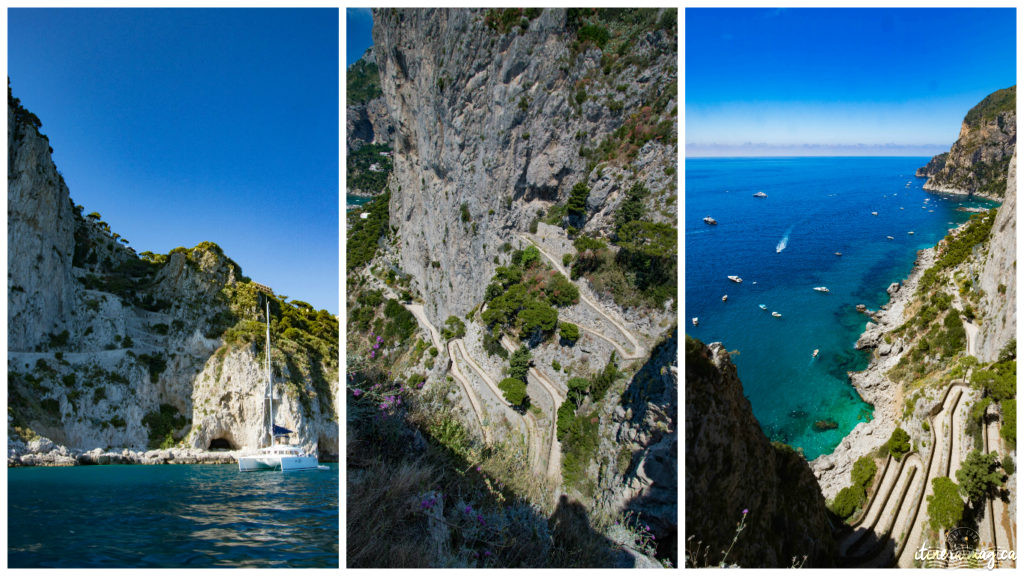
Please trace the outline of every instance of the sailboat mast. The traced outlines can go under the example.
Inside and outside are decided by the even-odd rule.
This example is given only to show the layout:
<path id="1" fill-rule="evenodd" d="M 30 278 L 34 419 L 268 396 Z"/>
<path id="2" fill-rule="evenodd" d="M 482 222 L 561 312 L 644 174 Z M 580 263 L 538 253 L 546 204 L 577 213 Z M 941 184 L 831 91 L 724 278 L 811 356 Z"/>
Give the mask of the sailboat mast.
<path id="1" fill-rule="evenodd" d="M 267 384 L 269 404 L 269 418 L 270 422 L 268 430 L 269 438 L 269 445 L 273 447 L 273 427 L 274 423 L 273 402 L 273 392 L 270 356 L 271 352 L 270 343 L 269 303 L 269 297 L 266 300 L 266 366 Z"/>

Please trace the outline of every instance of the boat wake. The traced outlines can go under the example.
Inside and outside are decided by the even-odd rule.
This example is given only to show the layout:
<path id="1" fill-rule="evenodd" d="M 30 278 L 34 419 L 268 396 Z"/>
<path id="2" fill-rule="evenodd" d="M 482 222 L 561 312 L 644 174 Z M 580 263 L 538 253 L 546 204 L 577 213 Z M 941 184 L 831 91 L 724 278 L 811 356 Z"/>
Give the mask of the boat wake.
<path id="1" fill-rule="evenodd" d="M 777 245 L 776 248 L 776 252 L 780 253 L 787 247 L 789 239 L 793 226 L 790 226 L 786 231 L 783 237 Z"/>

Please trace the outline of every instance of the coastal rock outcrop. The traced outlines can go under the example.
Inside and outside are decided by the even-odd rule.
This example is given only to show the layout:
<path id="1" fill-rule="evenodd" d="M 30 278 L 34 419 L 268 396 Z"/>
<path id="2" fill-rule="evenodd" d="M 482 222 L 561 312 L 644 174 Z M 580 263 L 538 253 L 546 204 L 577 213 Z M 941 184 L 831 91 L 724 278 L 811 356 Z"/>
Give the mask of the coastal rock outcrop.
<path id="1" fill-rule="evenodd" d="M 1001 198 L 1006 190 L 1008 166 L 1015 149 L 1016 135 L 1016 115 L 1015 108 L 1016 86 L 993 92 L 968 112 L 963 121 L 959 137 L 947 154 L 934 157 L 928 165 L 918 170 L 918 176 L 929 176 L 923 189 L 933 191 L 981 196 L 991 198 Z"/>
<path id="2" fill-rule="evenodd" d="M 8 434 L 13 444 L 26 440 L 23 453 L 8 454 L 9 465 L 63 465 L 141 461 L 143 457 L 95 458 L 81 454 L 140 451 L 159 446 L 202 453 L 211 447 L 252 448 L 264 440 L 267 420 L 262 410 L 265 376 L 259 368 L 266 353 L 262 344 L 262 318 L 255 303 L 261 290 L 272 300 L 277 423 L 296 431 L 298 443 L 327 457 L 337 456 L 337 319 L 325 312 L 286 302 L 242 275 L 241 268 L 212 243 L 204 242 L 191 249 L 177 248 L 166 255 L 136 252 L 94 212 L 87 214 L 70 200 L 69 191 L 52 160 L 49 140 L 38 131 L 42 123 L 9 94 L 8 115 L 9 186 L 8 191 Z"/>
<path id="3" fill-rule="evenodd" d="M 827 566 L 832 564 L 835 549 L 824 498 L 805 459 L 790 447 L 769 442 L 753 414 L 728 353 L 718 342 L 707 346 L 689 336 L 686 341 L 686 536 L 687 546 L 709 546 L 709 563 L 717 565 L 724 550 L 732 548 L 725 562 L 741 566 L 774 567 L 788 566 L 806 556 L 806 566 Z M 745 523 L 735 545 L 730 547 L 741 519 Z"/>

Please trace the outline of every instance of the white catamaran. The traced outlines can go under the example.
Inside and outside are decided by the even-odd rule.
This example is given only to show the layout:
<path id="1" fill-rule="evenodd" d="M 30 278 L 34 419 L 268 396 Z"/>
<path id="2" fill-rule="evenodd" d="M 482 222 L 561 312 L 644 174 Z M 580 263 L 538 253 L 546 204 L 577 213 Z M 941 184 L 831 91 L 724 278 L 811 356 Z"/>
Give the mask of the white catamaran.
<path id="1" fill-rule="evenodd" d="M 266 370 L 267 386 L 265 399 L 269 404 L 269 424 L 267 428 L 268 438 L 268 445 L 259 449 L 254 453 L 250 453 L 237 457 L 240 471 L 276 470 L 286 471 L 299 470 L 314 470 L 319 468 L 317 455 L 304 453 L 298 446 L 290 445 L 285 442 L 292 431 L 274 424 L 273 399 L 273 388 L 270 357 L 269 299 L 267 299 L 266 306 L 267 329 L 266 352 Z"/>

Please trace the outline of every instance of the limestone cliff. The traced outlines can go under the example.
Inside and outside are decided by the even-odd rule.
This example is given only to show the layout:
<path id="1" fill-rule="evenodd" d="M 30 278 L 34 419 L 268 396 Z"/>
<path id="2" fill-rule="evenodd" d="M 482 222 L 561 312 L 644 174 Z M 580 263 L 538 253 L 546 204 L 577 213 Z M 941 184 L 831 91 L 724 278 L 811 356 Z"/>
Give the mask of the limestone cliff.
<path id="1" fill-rule="evenodd" d="M 346 142 L 349 150 L 356 150 L 366 144 L 376 144 L 387 143 L 391 141 L 393 131 L 380 88 L 380 82 L 374 51 L 371 46 L 348 71 L 346 108 Z"/>
<path id="2" fill-rule="evenodd" d="M 1006 190 L 1006 179 L 1009 161 L 1014 152 L 1016 139 L 1016 117 L 1015 108 L 1016 86 L 993 92 L 968 112 L 964 119 L 958 139 L 943 160 L 938 155 L 925 167 L 919 169 L 918 176 L 925 176 L 929 178 L 924 186 L 926 190 L 964 194 L 971 194 L 992 198 L 1001 198 Z"/>
<path id="3" fill-rule="evenodd" d="M 724 562 L 749 567 L 784 567 L 807 556 L 806 566 L 831 566 L 835 550 L 824 498 L 806 461 L 789 447 L 768 442 L 752 412 L 727 352 L 718 342 L 707 346 L 694 339 L 686 338 L 686 483 L 686 533 L 684 537 L 688 553 L 695 554 L 698 545 L 710 548 L 707 563 L 717 565 L 735 537 L 745 510 L 744 527 Z M 704 562 L 704 555 L 698 552 L 696 561 Z"/>
<path id="4" fill-rule="evenodd" d="M 1016 197 L 1016 154 L 1014 150 L 1009 166 L 1006 189 L 1003 204 L 999 207 L 989 238 L 987 259 L 979 279 L 983 295 L 980 308 L 983 318 L 976 345 L 977 356 L 986 363 L 997 360 L 1000 350 L 1016 337 L 1016 237 L 1015 233 Z"/>
<path id="5" fill-rule="evenodd" d="M 191 249 L 177 248 L 167 255 L 137 253 L 94 212 L 84 217 L 52 161 L 48 139 L 39 132 L 41 122 L 9 94 L 8 119 L 9 188 L 8 193 L 8 414 L 9 436 L 30 440 L 38 434 L 79 452 L 95 449 L 156 447 L 229 448 L 257 447 L 266 422 L 262 407 L 265 378 L 259 368 L 266 353 L 261 336 L 263 318 L 255 304 L 257 287 L 215 244 L 205 242 Z M 298 443 L 327 455 L 337 455 L 337 319 L 323 311 L 318 312 L 301 303 L 288 303 L 271 295 L 274 373 L 278 393 L 277 422 L 298 432 Z"/>
<path id="6" fill-rule="evenodd" d="M 612 50 L 609 33 L 615 26 L 640 28 L 634 20 L 577 28 L 585 10 L 417 10 L 379 9 L 374 11 L 374 52 L 388 114 L 394 126 L 394 171 L 391 181 L 390 223 L 401 242 L 397 265 L 415 279 L 429 317 L 436 322 L 452 314 L 463 316 L 483 299 L 485 286 L 494 272 L 496 249 L 545 211 L 564 204 L 575 184 L 582 182 L 590 188 L 582 218 L 573 221 L 574 227 L 593 233 L 607 233 L 615 209 L 623 202 L 631 182 L 641 181 L 652 194 L 645 200 L 654 219 L 675 224 L 676 48 L 673 11 L 641 13 L 645 28 Z M 592 37 L 579 34 L 579 30 L 593 31 Z"/>

